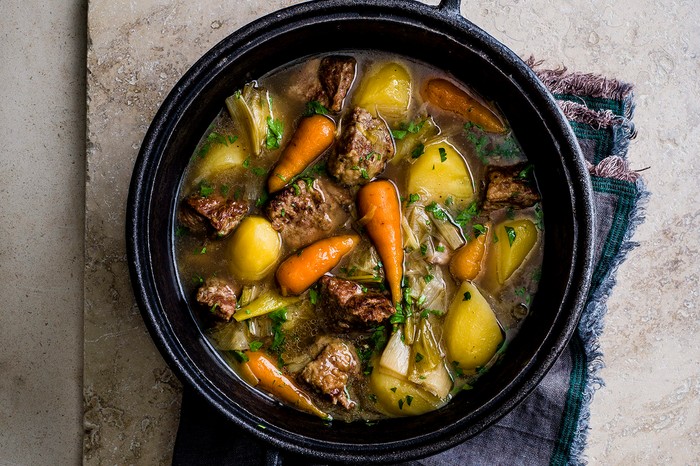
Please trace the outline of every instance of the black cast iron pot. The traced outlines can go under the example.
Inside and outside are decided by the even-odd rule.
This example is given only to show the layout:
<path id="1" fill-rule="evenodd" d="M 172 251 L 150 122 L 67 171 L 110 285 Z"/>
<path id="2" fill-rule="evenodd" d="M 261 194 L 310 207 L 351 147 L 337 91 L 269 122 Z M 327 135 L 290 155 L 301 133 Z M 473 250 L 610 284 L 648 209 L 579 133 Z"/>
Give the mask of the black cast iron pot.
<path id="1" fill-rule="evenodd" d="M 127 237 L 132 283 L 145 321 L 162 354 L 177 375 L 230 420 L 279 448 L 329 461 L 381 462 L 405 460 L 436 453 L 473 436 L 508 412 L 536 386 L 564 348 L 577 325 L 587 293 L 591 271 L 593 222 L 590 183 L 575 137 L 553 99 L 529 68 L 511 51 L 459 15 L 459 0 L 444 0 L 437 8 L 410 1 L 326 0 L 301 4 L 261 18 L 226 38 L 207 53 L 184 75 L 163 103 L 147 132 L 134 170 L 128 204 Z M 174 226 L 178 191 L 183 173 L 197 142 L 233 90 L 294 58 L 346 49 L 377 49 L 410 57 L 440 68 L 475 88 L 483 97 L 497 102 L 534 167 L 543 198 L 545 218 L 545 251 L 540 289 L 532 305 L 532 311 L 501 364 L 486 373 L 473 390 L 461 394 L 441 410 L 417 417 L 387 420 L 371 427 L 361 423 L 336 423 L 329 424 L 270 400 L 245 384 L 221 362 L 200 331 L 178 281 L 174 256 Z"/>

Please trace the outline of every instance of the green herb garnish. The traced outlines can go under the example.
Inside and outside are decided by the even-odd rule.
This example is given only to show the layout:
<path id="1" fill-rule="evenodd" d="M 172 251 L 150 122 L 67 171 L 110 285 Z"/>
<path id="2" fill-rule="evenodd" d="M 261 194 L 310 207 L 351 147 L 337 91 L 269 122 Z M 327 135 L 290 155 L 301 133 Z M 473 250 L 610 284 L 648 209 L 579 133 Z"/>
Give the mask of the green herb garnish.
<path id="1" fill-rule="evenodd" d="M 508 238 L 509 245 L 511 248 L 513 244 L 516 239 L 516 233 L 515 229 L 509 226 L 504 226 L 504 228 L 507 234 Z"/>
<path id="2" fill-rule="evenodd" d="M 274 119 L 268 116 L 267 119 L 267 128 L 266 147 L 269 149 L 278 149 L 282 140 L 284 127 L 281 121 L 277 119 Z"/>

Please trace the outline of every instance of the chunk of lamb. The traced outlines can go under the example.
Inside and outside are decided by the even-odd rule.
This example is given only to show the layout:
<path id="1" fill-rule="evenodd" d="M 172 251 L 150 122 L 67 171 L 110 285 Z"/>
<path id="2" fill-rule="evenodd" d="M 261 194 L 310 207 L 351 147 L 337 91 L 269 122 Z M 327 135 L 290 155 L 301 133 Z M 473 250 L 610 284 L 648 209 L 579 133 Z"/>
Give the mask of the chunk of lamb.
<path id="1" fill-rule="evenodd" d="M 363 328 L 383 322 L 395 313 L 395 308 L 388 297 L 376 291 L 363 291 L 363 287 L 355 282 L 327 275 L 320 278 L 321 306 L 332 315 L 337 326 L 346 329 L 353 327 L 359 327 Z"/>
<path id="2" fill-rule="evenodd" d="M 379 118 L 373 118 L 370 113 L 360 107 L 356 107 L 345 126 L 335 151 L 329 158 L 328 165 L 329 172 L 343 184 L 349 186 L 364 185 L 383 171 L 387 163 L 394 155 L 395 150 L 389 129 L 384 121 Z"/>
<path id="3" fill-rule="evenodd" d="M 356 72 L 356 62 L 355 58 L 347 56 L 329 56 L 322 59 L 318 71 L 318 76 L 321 87 L 315 97 L 320 103 L 334 112 L 340 112 L 342 108 L 343 102 L 354 80 Z"/>
<path id="4" fill-rule="evenodd" d="M 237 299 L 235 290 L 229 283 L 224 280 L 214 277 L 210 277 L 205 282 L 198 290 L 196 296 L 197 302 L 207 307 L 214 316 L 225 321 L 229 321 L 236 310 Z"/>
<path id="5" fill-rule="evenodd" d="M 194 193 L 185 199 L 178 215 L 179 222 L 191 230 L 196 232 L 207 231 L 207 225 L 213 229 L 218 237 L 226 236 L 236 228 L 248 212 L 249 207 L 247 201 L 239 201 L 232 199 L 228 199 L 219 194 L 215 193 L 206 196 L 202 196 L 198 193 Z"/>
<path id="6" fill-rule="evenodd" d="M 333 230 L 347 222 L 352 199 L 349 193 L 344 189 L 340 188 L 327 179 L 316 179 L 310 182 L 300 179 L 276 193 L 270 200 L 266 208 L 266 214 L 270 220 L 273 228 L 281 233 L 283 240 L 290 248 L 297 249 L 328 236 Z"/>
<path id="7" fill-rule="evenodd" d="M 512 207 L 518 209 L 530 207 L 541 199 L 534 187 L 534 180 L 527 174 L 526 165 L 521 164 L 507 167 L 493 167 L 487 172 L 486 181 L 485 200 L 482 209 L 486 213 L 506 207 Z"/>
<path id="8" fill-rule="evenodd" d="M 301 378 L 308 384 L 320 392 L 329 396 L 334 404 L 340 403 L 345 409 L 352 409 L 356 404 L 347 397 L 346 389 L 350 376 L 359 374 L 359 367 L 353 345 L 340 340 L 321 336 L 313 346 L 311 350 L 322 348 L 314 360 L 305 366 L 301 373 Z"/>

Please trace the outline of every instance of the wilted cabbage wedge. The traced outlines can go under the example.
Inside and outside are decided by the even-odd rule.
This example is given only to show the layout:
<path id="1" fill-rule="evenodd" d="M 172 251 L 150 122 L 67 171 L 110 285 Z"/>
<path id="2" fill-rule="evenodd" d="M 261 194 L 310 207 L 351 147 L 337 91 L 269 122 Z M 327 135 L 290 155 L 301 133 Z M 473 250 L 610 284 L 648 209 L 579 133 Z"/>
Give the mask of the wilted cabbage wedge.
<path id="1" fill-rule="evenodd" d="M 269 92 L 264 88 L 258 87 L 256 82 L 251 82 L 244 85 L 242 90 L 225 99 L 226 106 L 235 125 L 242 130 L 241 136 L 247 142 L 251 152 L 256 155 L 260 154 L 267 138 L 268 122 L 268 118 L 274 119 Z"/>

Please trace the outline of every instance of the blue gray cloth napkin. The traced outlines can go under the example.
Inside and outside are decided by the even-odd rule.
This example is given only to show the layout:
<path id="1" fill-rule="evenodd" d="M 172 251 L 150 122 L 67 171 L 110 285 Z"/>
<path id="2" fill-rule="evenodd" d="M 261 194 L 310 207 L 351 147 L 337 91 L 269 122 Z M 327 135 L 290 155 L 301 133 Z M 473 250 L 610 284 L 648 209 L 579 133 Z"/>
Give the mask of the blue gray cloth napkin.
<path id="1" fill-rule="evenodd" d="M 577 136 L 587 162 L 593 187 L 596 224 L 595 266 L 589 298 L 577 331 L 566 349 L 542 382 L 523 402 L 501 420 L 478 435 L 447 451 L 409 464 L 416 465 L 546 465 L 583 464 L 589 420 L 589 407 L 594 391 L 604 384 L 598 373 L 603 364 L 599 343 L 608 297 L 615 283 L 615 271 L 636 244 L 631 239 L 636 226 L 643 221 L 642 203 L 648 194 L 638 173 L 629 169 L 626 160 L 629 142 L 635 135 L 632 117 L 634 108 L 632 86 L 617 80 L 586 73 L 570 73 L 565 68 L 547 69 L 531 58 L 528 62 L 555 97 Z M 173 465 L 276 465 L 311 464 L 312 460 L 281 454 L 237 427 L 212 408 L 194 392 L 185 387 L 180 423 L 175 445 Z"/>

